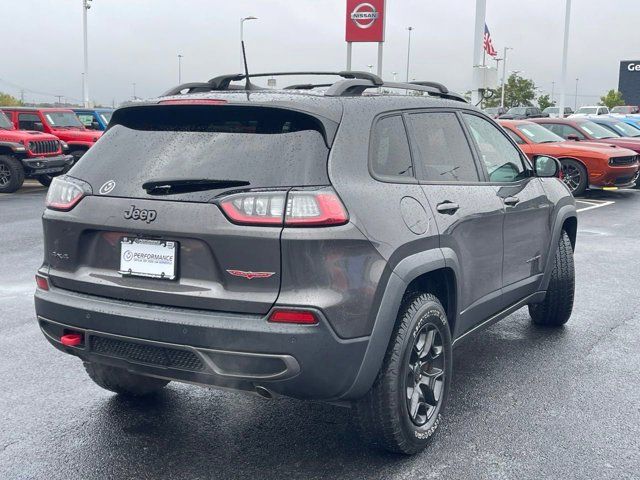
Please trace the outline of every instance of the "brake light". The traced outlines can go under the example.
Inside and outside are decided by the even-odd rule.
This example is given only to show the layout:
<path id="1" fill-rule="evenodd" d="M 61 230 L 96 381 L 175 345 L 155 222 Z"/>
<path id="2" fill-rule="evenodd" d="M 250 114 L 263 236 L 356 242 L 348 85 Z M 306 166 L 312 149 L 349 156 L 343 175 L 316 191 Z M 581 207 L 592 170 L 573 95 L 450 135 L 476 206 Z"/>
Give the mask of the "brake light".
<path id="1" fill-rule="evenodd" d="M 66 176 L 55 177 L 50 186 L 47 195 L 45 204 L 47 208 L 55 210 L 68 211 L 75 207 L 80 201 L 84 197 L 92 194 L 91 186 L 86 182 L 64 175 Z"/>
<path id="2" fill-rule="evenodd" d="M 301 310 L 274 310 L 269 318 L 269 322 L 276 323 L 300 324 L 307 325 L 313 325 L 318 323 L 318 320 L 313 312 Z"/>
<path id="3" fill-rule="evenodd" d="M 228 218 L 234 223 L 251 225 L 282 225 L 296 227 L 342 225 L 348 221 L 348 215 L 340 199 L 330 187 L 316 190 L 293 190 L 288 193 L 280 191 L 276 192 L 255 192 L 235 194 L 225 198 L 220 203 L 221 208 Z"/>
<path id="4" fill-rule="evenodd" d="M 37 287 L 42 290 L 48 291 L 49 289 L 49 282 L 47 277 L 41 274 L 36 274 L 35 276 Z"/>

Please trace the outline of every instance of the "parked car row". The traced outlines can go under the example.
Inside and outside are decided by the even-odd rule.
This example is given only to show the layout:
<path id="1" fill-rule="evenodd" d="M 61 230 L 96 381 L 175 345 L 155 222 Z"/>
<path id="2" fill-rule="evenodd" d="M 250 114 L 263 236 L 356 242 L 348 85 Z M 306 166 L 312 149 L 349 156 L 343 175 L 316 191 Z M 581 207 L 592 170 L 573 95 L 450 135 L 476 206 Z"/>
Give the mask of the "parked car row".
<path id="1" fill-rule="evenodd" d="M 541 118 L 528 121 L 500 120 L 499 122 L 511 137 L 530 158 L 540 155 L 548 155 L 559 159 L 562 166 L 563 180 L 574 196 L 581 195 L 587 189 L 613 189 L 634 187 L 638 179 L 640 154 L 640 130 L 627 124 L 613 120 L 584 118 Z"/>
<path id="2" fill-rule="evenodd" d="M 108 109 L 80 109 L 76 110 L 57 108 L 21 107 L 0 107 L 0 193 L 10 193 L 19 189 L 26 178 L 34 178 L 47 187 L 51 182 L 52 178 L 65 172 L 95 144 L 108 124 L 112 111 Z"/>

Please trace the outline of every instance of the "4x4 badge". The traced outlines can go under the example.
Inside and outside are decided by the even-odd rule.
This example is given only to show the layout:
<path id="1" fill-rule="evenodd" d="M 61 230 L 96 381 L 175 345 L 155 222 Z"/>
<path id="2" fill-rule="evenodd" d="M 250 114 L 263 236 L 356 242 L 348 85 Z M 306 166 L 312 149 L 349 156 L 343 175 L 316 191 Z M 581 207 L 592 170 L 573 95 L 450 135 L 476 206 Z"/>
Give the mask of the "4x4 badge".
<path id="1" fill-rule="evenodd" d="M 102 196 L 109 193 L 115 188 L 116 184 L 115 180 L 110 180 L 106 182 L 100 187 L 99 192 Z"/>
<path id="2" fill-rule="evenodd" d="M 230 270 L 225 270 L 230 274 L 234 276 L 242 277 L 250 280 L 256 278 L 268 278 L 274 275 L 276 272 L 254 272 L 250 271 Z"/>

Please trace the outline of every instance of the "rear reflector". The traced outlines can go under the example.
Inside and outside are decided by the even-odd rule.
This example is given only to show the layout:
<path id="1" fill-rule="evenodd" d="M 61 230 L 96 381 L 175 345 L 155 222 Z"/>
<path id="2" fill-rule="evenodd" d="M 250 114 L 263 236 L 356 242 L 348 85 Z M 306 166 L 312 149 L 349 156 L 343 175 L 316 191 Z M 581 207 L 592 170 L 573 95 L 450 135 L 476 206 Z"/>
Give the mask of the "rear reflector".
<path id="1" fill-rule="evenodd" d="M 47 277 L 43 275 L 39 274 L 36 274 L 35 276 L 37 287 L 40 289 L 48 291 L 49 289 L 49 282 Z"/>
<path id="2" fill-rule="evenodd" d="M 219 204 L 224 213 L 233 223 L 262 226 L 283 226 L 301 227 L 341 225 L 347 223 L 348 215 L 342 203 L 331 187 L 313 190 L 293 190 L 288 193 L 280 191 L 251 192 L 235 194 L 225 198 Z"/>
<path id="3" fill-rule="evenodd" d="M 81 334 L 72 333 L 74 334 L 67 334 L 63 335 L 60 339 L 60 342 L 65 346 L 77 346 L 82 344 L 83 339 Z"/>
<path id="4" fill-rule="evenodd" d="M 311 311 L 285 310 L 276 310 L 269 316 L 269 322 L 279 323 L 298 324 L 310 325 L 319 323 L 316 317 Z"/>

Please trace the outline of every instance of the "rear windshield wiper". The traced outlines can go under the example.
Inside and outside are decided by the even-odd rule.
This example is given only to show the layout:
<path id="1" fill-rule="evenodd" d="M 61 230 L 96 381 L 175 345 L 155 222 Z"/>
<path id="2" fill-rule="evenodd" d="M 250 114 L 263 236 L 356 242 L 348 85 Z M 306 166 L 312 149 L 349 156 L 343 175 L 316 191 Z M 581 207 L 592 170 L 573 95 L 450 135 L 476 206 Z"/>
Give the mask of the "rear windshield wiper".
<path id="1" fill-rule="evenodd" d="M 168 195 L 204 191 L 209 190 L 248 186 L 250 182 L 242 180 L 228 180 L 206 179 L 168 179 L 166 180 L 153 180 L 143 183 L 142 188 L 150 195 Z"/>

